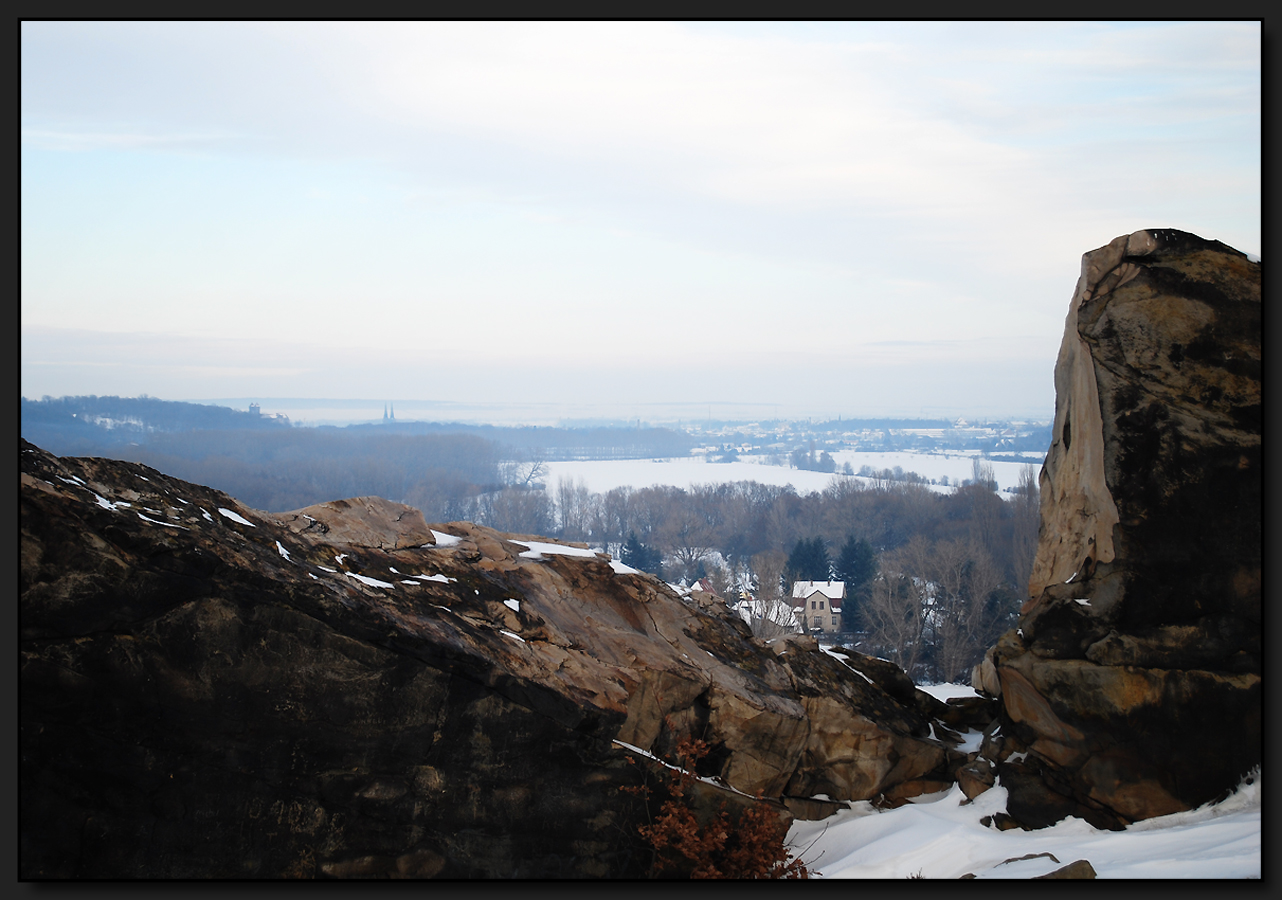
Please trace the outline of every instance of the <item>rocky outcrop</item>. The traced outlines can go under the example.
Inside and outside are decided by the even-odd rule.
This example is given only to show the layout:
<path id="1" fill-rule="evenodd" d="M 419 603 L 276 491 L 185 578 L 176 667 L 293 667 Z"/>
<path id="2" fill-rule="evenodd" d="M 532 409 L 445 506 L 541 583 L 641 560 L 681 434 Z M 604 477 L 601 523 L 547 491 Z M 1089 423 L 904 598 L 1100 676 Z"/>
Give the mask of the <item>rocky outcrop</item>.
<path id="1" fill-rule="evenodd" d="M 432 532 L 418 509 L 376 497 L 359 497 L 350 499 L 330 501 L 290 512 L 275 514 L 274 518 L 294 533 L 319 537 L 331 543 L 352 544 L 382 550 L 397 550 L 423 546 L 434 542 Z"/>
<path id="2" fill-rule="evenodd" d="M 1052 443 L 1041 474 L 1041 527 L 1037 557 L 1018 629 L 1004 636 L 975 671 L 974 686 L 1003 699 L 1002 725 L 983 749 L 1010 793 L 1010 815 L 1027 826 L 1041 826 L 1075 814 L 1105 828 L 1189 808 L 1217 798 L 1261 761 L 1261 527 L 1260 264 L 1222 244 L 1173 230 L 1148 230 L 1121 237 L 1084 256 L 1055 372 L 1057 399 Z"/>
<path id="3" fill-rule="evenodd" d="M 645 814 L 629 787 L 688 734 L 709 741 L 699 789 L 741 805 L 760 795 L 801 815 L 827 815 L 844 800 L 894 797 L 943 785 L 966 759 L 927 703 L 876 660 L 822 651 L 808 637 L 763 644 L 722 604 L 683 599 L 661 582 L 581 546 L 507 535 L 463 522 L 428 527 L 413 509 L 362 497 L 275 516 L 244 507 L 228 496 L 136 464 L 98 459 L 58 459 L 25 442 L 21 452 L 21 874 L 23 878 L 622 877 L 643 874 L 647 861 L 634 829 Z"/>

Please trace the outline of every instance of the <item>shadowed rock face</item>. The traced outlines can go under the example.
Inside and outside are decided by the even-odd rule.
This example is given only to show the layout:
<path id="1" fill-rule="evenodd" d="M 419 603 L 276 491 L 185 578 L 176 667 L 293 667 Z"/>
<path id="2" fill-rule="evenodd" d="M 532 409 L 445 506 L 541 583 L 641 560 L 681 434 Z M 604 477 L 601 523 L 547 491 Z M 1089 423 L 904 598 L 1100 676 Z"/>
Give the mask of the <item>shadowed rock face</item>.
<path id="1" fill-rule="evenodd" d="M 1038 551 L 1018 630 L 1003 637 L 976 672 L 976 686 L 1002 696 L 1005 714 L 1003 760 L 1017 750 L 1029 755 L 1001 767 L 1002 783 L 1010 789 L 1012 815 L 1029 825 L 1043 825 L 1070 813 L 1110 827 L 1199 805 L 1221 794 L 1261 760 L 1260 625 L 1261 528 L 1260 265 L 1225 245 L 1173 230 L 1148 230 L 1125 236 L 1085 255 L 1055 373 L 1057 396 L 1053 441 L 1041 474 L 1042 519 Z"/>
<path id="2" fill-rule="evenodd" d="M 798 810 L 833 811 L 813 798 L 864 799 L 937 787 L 966 758 L 932 736 L 933 706 L 910 696 L 871 660 L 823 653 L 806 637 L 764 645 L 718 600 L 681 598 L 656 578 L 622 569 L 582 546 L 562 545 L 557 552 L 465 522 L 428 527 L 413 510 L 375 498 L 357 498 L 276 516 L 245 508 L 224 494 L 134 464 L 100 459 L 57 459 L 24 441 L 21 452 L 21 873 L 23 878 L 396 877 L 617 877 L 643 874 L 646 859 L 634 833 L 643 811 L 620 787 L 638 783 L 646 760 L 617 742 L 666 756 L 685 735 L 701 736 L 713 746 L 701 773 L 721 779 L 723 799 L 759 794 Z"/>

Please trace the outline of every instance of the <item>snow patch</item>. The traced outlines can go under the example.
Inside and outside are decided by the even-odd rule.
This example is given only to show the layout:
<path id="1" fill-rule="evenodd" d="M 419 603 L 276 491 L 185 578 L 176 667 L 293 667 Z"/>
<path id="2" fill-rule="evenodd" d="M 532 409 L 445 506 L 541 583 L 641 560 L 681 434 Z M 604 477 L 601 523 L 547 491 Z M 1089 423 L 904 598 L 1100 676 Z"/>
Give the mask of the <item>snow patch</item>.
<path id="1" fill-rule="evenodd" d="M 436 531 L 432 528 L 431 532 L 435 541 L 435 547 L 446 547 L 456 545 L 460 543 L 462 539 L 456 536 Z M 434 545 L 423 545 L 429 547 Z"/>
<path id="2" fill-rule="evenodd" d="M 506 630 L 500 629 L 501 633 L 522 643 L 526 643 L 525 639 L 524 639 L 512 632 Z"/>
<path id="3" fill-rule="evenodd" d="M 276 543 L 276 547 L 281 556 L 290 562 L 290 555 L 287 549 L 277 540 Z"/>
<path id="4" fill-rule="evenodd" d="M 184 530 L 188 530 L 186 527 L 167 522 L 159 521 L 145 516 L 141 513 L 136 513 L 140 519 L 148 523 L 160 525 L 165 527 L 178 528 Z"/>
<path id="5" fill-rule="evenodd" d="M 943 702 L 953 698 L 970 697 L 979 697 L 978 693 L 972 686 L 953 683 L 943 683 L 930 685 L 917 685 L 918 689 Z"/>
<path id="6" fill-rule="evenodd" d="M 592 550 L 551 543 L 534 541 L 514 541 L 510 542 L 530 548 L 519 554 L 521 558 L 541 559 L 543 555 L 560 555 L 595 558 L 597 553 Z"/>
<path id="7" fill-rule="evenodd" d="M 219 507 L 217 510 L 221 515 L 238 523 L 252 527 L 256 527 L 253 523 L 249 521 L 230 509 Z"/>
<path id="8" fill-rule="evenodd" d="M 368 586 L 391 588 L 395 586 L 394 584 L 354 573 L 348 572 L 347 575 Z"/>
<path id="9" fill-rule="evenodd" d="M 519 612 L 520 606 L 519 600 L 512 598 L 503 600 L 504 605 L 516 612 Z"/>

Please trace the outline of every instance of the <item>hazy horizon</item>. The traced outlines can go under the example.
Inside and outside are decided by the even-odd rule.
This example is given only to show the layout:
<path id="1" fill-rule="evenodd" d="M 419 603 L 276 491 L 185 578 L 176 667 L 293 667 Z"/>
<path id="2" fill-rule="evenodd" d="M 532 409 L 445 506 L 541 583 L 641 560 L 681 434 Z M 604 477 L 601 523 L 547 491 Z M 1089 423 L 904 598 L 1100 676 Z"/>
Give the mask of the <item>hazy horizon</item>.
<path id="1" fill-rule="evenodd" d="M 1258 22 L 849 22 L 833 23 L 43 22 L 21 24 L 21 394 L 29 397 L 98 394 L 163 398 L 405 398 L 516 417 L 654 419 L 647 409 L 744 408 L 750 418 L 921 417 L 1048 418 L 1054 409 L 1053 367 L 1083 253 L 1143 227 L 1179 228 L 1260 255 L 1262 25 Z"/>
<path id="2" fill-rule="evenodd" d="M 881 419 L 900 420 L 951 420 L 1050 423 L 1054 411 L 1028 412 L 960 410 L 928 406 L 906 411 L 830 411 L 793 404 L 740 404 L 723 402 L 639 403 L 630 406 L 515 402 L 468 403 L 407 398 L 293 398 L 252 396 L 228 398 L 167 398 L 144 392 L 151 398 L 248 410 L 251 404 L 258 404 L 263 415 L 285 414 L 294 425 L 347 425 L 381 421 L 386 411 L 399 422 L 461 423 L 467 425 L 589 427 L 605 425 L 620 427 L 681 427 L 741 425 L 757 422 L 789 422 Z"/>

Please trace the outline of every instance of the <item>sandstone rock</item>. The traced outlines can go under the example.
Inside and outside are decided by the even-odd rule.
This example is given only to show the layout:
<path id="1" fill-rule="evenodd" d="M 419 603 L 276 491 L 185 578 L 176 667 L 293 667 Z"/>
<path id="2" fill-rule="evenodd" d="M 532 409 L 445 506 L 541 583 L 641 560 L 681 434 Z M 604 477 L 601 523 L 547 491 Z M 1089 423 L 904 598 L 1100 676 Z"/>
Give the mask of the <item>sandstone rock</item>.
<path id="1" fill-rule="evenodd" d="M 432 533 L 418 509 L 376 497 L 358 497 L 349 499 L 330 501 L 274 516 L 294 533 L 315 535 L 335 544 L 347 544 L 383 550 L 394 550 L 436 543 Z"/>
<path id="2" fill-rule="evenodd" d="M 777 806 L 870 799 L 903 783 L 947 782 L 952 757 L 914 701 L 902 703 L 804 636 L 766 647 L 728 610 L 683 599 L 652 575 L 615 573 L 606 557 L 566 544 L 566 553 L 527 554 L 519 538 L 458 521 L 434 528 L 455 538 L 438 544 L 420 519 L 373 497 L 277 517 L 243 507 L 224 494 L 128 462 L 58 458 L 22 444 L 20 629 L 21 873 L 23 878 L 624 877 L 642 874 L 646 857 L 635 831 L 646 810 L 623 788 L 640 784 L 652 755 L 667 756 L 684 736 L 700 736 L 712 745 L 698 772 L 725 786 L 698 782 L 707 803 L 751 803 L 758 793 Z"/>
<path id="3" fill-rule="evenodd" d="M 1088 860 L 1077 860 L 1054 871 L 1043 875 L 1034 876 L 1033 880 L 1088 880 L 1097 878 L 1097 874 L 1093 867 Z"/>
<path id="4" fill-rule="evenodd" d="M 1041 474 L 1042 519 L 1038 550 L 1018 629 L 1002 638 L 975 671 L 976 688 L 1003 700 L 1003 730 L 1028 748 L 1027 765 L 1002 771 L 1015 819 L 1034 827 L 1071 813 L 1118 827 L 1127 822 L 1196 806 L 1219 796 L 1259 762 L 1261 748 L 1260 639 L 1261 505 L 1260 264 L 1221 244 L 1178 231 L 1153 229 L 1118 238 L 1084 257 L 1055 372 L 1057 396 L 1053 441 Z"/>
<path id="5" fill-rule="evenodd" d="M 956 775 L 956 781 L 968 800 L 972 800 L 993 786 L 995 782 L 996 775 L 991 763 L 984 759 L 978 759 L 958 769 Z"/>

